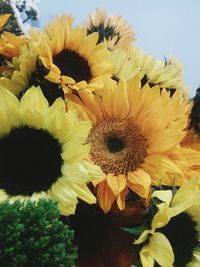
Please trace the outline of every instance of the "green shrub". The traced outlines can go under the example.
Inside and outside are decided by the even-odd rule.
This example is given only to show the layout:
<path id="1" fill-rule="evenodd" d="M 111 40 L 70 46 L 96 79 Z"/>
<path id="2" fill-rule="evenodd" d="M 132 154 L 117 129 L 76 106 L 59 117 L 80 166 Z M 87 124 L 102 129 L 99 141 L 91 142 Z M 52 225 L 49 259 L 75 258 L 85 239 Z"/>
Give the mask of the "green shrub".
<path id="1" fill-rule="evenodd" d="M 3 267 L 74 267 L 77 256 L 76 248 L 72 245 L 73 237 L 73 231 L 71 230 L 59 220 L 59 211 L 55 202 L 48 200 L 40 200 L 37 205 L 29 200 L 25 206 L 18 201 L 10 205 L 7 201 L 0 204 L 0 266 Z"/>

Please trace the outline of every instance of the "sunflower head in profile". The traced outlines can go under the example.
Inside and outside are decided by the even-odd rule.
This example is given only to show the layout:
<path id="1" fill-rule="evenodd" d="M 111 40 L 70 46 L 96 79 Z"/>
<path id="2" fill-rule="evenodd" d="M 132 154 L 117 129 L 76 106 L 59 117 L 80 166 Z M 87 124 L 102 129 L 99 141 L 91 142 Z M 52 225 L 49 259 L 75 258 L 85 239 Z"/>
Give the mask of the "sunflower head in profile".
<path id="1" fill-rule="evenodd" d="M 191 267 L 197 267 L 200 263 L 200 245 L 199 241 L 200 237 L 200 193 L 199 189 L 200 181 L 200 177 L 195 177 L 181 186 L 177 192 L 173 190 L 155 190 L 152 194 L 151 198 L 154 199 L 153 203 L 160 203 L 155 206 L 157 210 L 152 217 L 150 228 L 144 231 L 133 244 L 142 245 L 140 252 L 140 257 L 143 267 L 164 266 L 171 266 L 178 267 L 182 266 Z"/>
<path id="2" fill-rule="evenodd" d="M 8 59 L 4 57 L 3 61 L 1 62 L 3 63 L 2 67 L 5 67 L 0 74 L 0 85 L 1 87 L 10 91 L 17 96 L 21 96 L 19 95 L 31 86 L 34 85 L 31 81 L 31 77 L 36 68 L 36 56 L 33 50 L 28 47 L 29 46 L 25 46 L 21 48 L 18 56 Z"/>
<path id="3" fill-rule="evenodd" d="M 115 49 L 116 47 L 120 47 L 124 49 L 125 49 L 129 48 L 134 40 L 134 35 L 135 35 L 132 29 L 123 18 L 124 17 L 118 16 L 108 16 L 105 10 L 97 9 L 95 14 L 94 15 L 90 15 L 88 21 L 86 22 L 88 35 L 93 34 L 91 33 L 98 32 L 99 34 L 98 43 L 99 43 L 103 42 L 106 38 L 108 48 L 111 50 Z"/>
<path id="4" fill-rule="evenodd" d="M 145 53 L 136 47 L 132 47 L 129 51 L 129 55 L 130 57 L 140 69 L 141 81 L 143 87 L 147 83 L 149 83 L 149 86 L 152 87 L 156 85 L 160 85 L 161 91 L 164 87 L 168 92 L 169 90 L 172 96 L 176 90 L 182 91 L 182 95 L 187 95 L 188 90 L 185 85 L 183 81 L 183 67 L 179 60 L 173 56 L 171 56 L 163 61 L 164 60 L 157 60 L 151 55 Z"/>
<path id="5" fill-rule="evenodd" d="M 32 88 L 24 94 L 20 101 L 12 94 L 8 90 L 0 89 L 0 115 L 1 119 L 0 134 L 0 201 L 8 198 L 12 201 L 18 199 L 25 201 L 30 198 L 35 201 L 41 198 L 52 198 L 58 201 L 61 214 L 65 215 L 74 213 L 77 202 L 79 198 L 89 203 L 95 203 L 95 198 L 87 187 L 88 182 L 102 174 L 99 168 L 91 164 L 85 160 L 90 150 L 90 144 L 84 144 L 91 127 L 91 122 L 79 122 L 75 112 L 65 112 L 65 104 L 61 98 L 57 99 L 50 108 L 47 101 L 44 97 L 40 88 Z"/>
<path id="6" fill-rule="evenodd" d="M 147 83 L 141 90 L 141 81 L 139 76 L 136 76 L 127 82 L 120 80 L 118 85 L 110 79 L 106 82 L 103 90 L 102 97 L 93 94 L 82 90 L 79 94 L 81 98 L 83 108 L 93 123 L 88 140 L 91 144 L 90 159 L 100 167 L 106 175 L 100 180 L 94 184 L 97 188 L 96 193 L 100 205 L 105 212 L 108 212 L 116 199 L 119 209 L 124 209 L 124 201 L 128 188 L 143 198 L 147 199 L 149 195 L 149 190 L 151 185 L 159 185 L 160 183 L 164 185 L 178 185 L 183 183 L 185 179 L 189 179 L 196 173 L 191 169 L 195 164 L 199 165 L 199 159 L 200 153 L 194 150 L 187 148 L 182 148 L 180 143 L 186 134 L 186 127 L 191 106 L 189 102 L 183 99 L 181 92 L 176 92 L 171 98 L 169 92 L 163 89 L 160 93 L 160 87 L 155 85 L 152 89 Z"/>
<path id="7" fill-rule="evenodd" d="M 124 79 L 127 81 L 136 75 L 136 74 L 141 73 L 142 68 L 141 67 L 135 58 L 130 56 L 130 52 L 125 50 L 121 48 L 116 48 L 115 50 L 111 51 L 109 58 L 109 59 L 115 67 L 115 69 L 112 78 L 114 80 L 118 83 L 120 79 Z"/>
<path id="8" fill-rule="evenodd" d="M 109 51 L 104 43 L 97 45 L 98 33 L 94 33 L 88 36 L 85 27 L 78 27 L 72 28 L 72 20 L 70 16 L 65 15 L 58 18 L 47 26 L 44 32 L 32 32 L 32 41 L 38 57 L 48 72 L 48 74 L 44 77 L 51 82 L 60 85 L 66 93 L 70 93 L 81 88 L 89 87 L 95 90 L 101 88 L 106 77 L 112 77 L 113 67 L 108 60 Z"/>

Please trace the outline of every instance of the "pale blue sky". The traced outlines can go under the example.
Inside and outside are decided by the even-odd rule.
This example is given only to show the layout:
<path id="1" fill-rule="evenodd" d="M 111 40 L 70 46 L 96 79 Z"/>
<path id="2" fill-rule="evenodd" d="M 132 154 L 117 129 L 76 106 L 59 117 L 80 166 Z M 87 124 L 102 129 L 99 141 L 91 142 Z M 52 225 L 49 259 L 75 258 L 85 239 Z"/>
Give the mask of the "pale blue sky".
<path id="1" fill-rule="evenodd" d="M 136 45 L 146 52 L 152 54 L 157 58 L 163 59 L 164 56 L 168 56 L 170 53 L 176 56 L 181 61 L 184 66 L 184 77 L 186 85 L 190 87 L 191 91 L 190 95 L 193 96 L 196 89 L 200 84 L 200 14 L 200 0 L 114 0 L 75 0 L 71 1 L 67 0 L 40 0 L 39 6 L 40 10 L 40 16 L 41 26 L 45 25 L 56 16 L 66 12 L 75 18 L 78 24 L 83 23 L 90 13 L 94 13 L 97 7 L 106 9 L 109 14 L 121 15 L 132 25 L 136 33 L 137 40 Z"/>

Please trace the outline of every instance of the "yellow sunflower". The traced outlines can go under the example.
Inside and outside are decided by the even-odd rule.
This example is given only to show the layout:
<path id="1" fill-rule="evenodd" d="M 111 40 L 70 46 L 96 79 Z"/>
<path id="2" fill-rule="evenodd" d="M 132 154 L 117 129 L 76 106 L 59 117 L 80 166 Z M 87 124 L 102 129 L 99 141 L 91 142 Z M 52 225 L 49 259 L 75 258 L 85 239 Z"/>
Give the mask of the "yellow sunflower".
<path id="1" fill-rule="evenodd" d="M 16 36 L 13 34 L 9 32 L 4 31 L 2 35 L 1 34 L 0 43 L 0 55 L 2 55 L 8 58 L 11 58 L 19 55 L 20 49 L 23 46 L 27 45 L 27 39 L 26 37 L 22 35 L 23 36 Z"/>
<path id="2" fill-rule="evenodd" d="M 20 36 L 17 36 L 7 31 L 4 31 L 4 25 L 8 22 L 6 21 L 10 18 L 11 14 L 5 14 L 0 16 L 0 31 L 1 35 L 0 40 L 0 55 L 2 55 L 8 58 L 11 58 L 15 56 L 18 56 L 19 54 L 20 47 L 26 44 L 27 43 L 27 39 L 24 35 Z"/>
<path id="3" fill-rule="evenodd" d="M 61 98 L 57 99 L 50 108 L 47 101 L 44 97 L 40 88 L 32 88 L 25 93 L 20 102 L 13 94 L 6 90 L 0 89 L 0 116 L 1 120 L 0 133 L 0 201 L 9 198 L 11 202 L 17 199 L 24 201 L 28 199 L 37 200 L 41 198 L 52 198 L 58 201 L 61 214 L 66 215 L 74 213 L 79 198 L 89 203 L 95 203 L 96 199 L 87 187 L 87 183 L 96 178 L 100 177 L 102 174 L 99 167 L 91 164 L 85 160 L 90 150 L 90 144 L 84 144 L 91 127 L 91 123 L 87 121 L 83 122 L 79 122 L 75 112 L 65 112 L 65 104 Z"/>
<path id="4" fill-rule="evenodd" d="M 74 89 L 87 88 L 97 89 L 101 88 L 106 77 L 112 77 L 113 68 L 112 64 L 107 60 L 109 53 L 109 51 L 104 43 L 97 45 L 98 33 L 94 33 L 88 36 L 85 27 L 81 27 L 71 28 L 72 20 L 69 16 L 65 15 L 58 18 L 53 22 L 48 25 L 44 32 L 31 32 L 32 39 L 37 55 L 45 67 L 50 72 L 44 77 L 51 82 L 58 84 L 60 84 L 66 93 L 70 93 Z"/>
<path id="5" fill-rule="evenodd" d="M 164 88 L 160 94 L 160 87 L 155 85 L 152 89 L 147 83 L 141 91 L 141 82 L 140 77 L 136 76 L 127 83 L 121 79 L 118 84 L 109 79 L 106 83 L 103 89 L 102 97 L 97 96 L 81 89 L 80 94 L 79 111 L 80 115 L 85 115 L 84 110 L 87 114 L 88 118 L 93 121 L 93 126 L 88 139 L 91 144 L 90 158 L 95 164 L 99 165 L 106 175 L 102 178 L 101 182 L 94 183 L 97 187 L 97 196 L 100 205 L 105 212 L 109 211 L 116 198 L 120 210 L 124 208 L 124 203 L 127 187 L 144 198 L 148 198 L 149 194 L 150 185 L 158 185 L 161 183 L 167 185 L 180 185 L 186 180 L 191 178 L 196 172 L 192 170 L 192 166 L 199 166 L 199 159 L 200 153 L 194 150 L 187 148 L 183 148 L 180 144 L 186 134 L 185 130 L 191 106 L 189 102 L 184 100 L 180 91 L 175 92 L 172 98 Z M 84 111 L 80 112 L 83 106 Z"/>
<path id="6" fill-rule="evenodd" d="M 33 49 L 30 48 L 26 46 L 22 47 L 21 48 L 18 57 L 13 57 L 10 62 L 7 66 L 7 67 L 12 66 L 9 68 L 7 68 L 1 72 L 0 77 L 0 85 L 1 87 L 10 91 L 16 95 L 17 95 L 25 89 L 28 88 L 32 85 L 31 82 L 31 76 L 34 71 L 35 71 L 36 67 L 36 55 Z"/>
<path id="7" fill-rule="evenodd" d="M 14 94 L 20 99 L 27 90 L 32 86 L 40 86 L 43 93 L 49 104 L 49 105 L 53 104 L 56 99 L 60 97 L 64 98 L 64 93 L 62 89 L 59 84 L 52 83 L 45 78 L 49 71 L 45 68 L 40 59 L 37 58 L 36 52 L 29 42 L 28 45 L 20 49 L 20 53 L 18 57 L 13 57 L 11 62 L 6 62 L 6 66 L 2 66 L 2 71 L 0 70 L 0 86 L 10 91 Z"/>
<path id="8" fill-rule="evenodd" d="M 99 34 L 98 43 L 99 43 L 103 42 L 106 38 L 107 42 L 107 45 L 110 50 L 114 50 L 115 48 L 120 47 L 124 49 L 128 49 L 132 44 L 132 43 L 135 39 L 135 34 L 133 31 L 132 27 L 125 21 L 123 17 L 119 16 L 108 16 L 106 11 L 97 8 L 96 12 L 94 15 L 90 15 L 88 21 L 86 22 L 87 30 L 88 34 L 93 34 L 91 33 L 98 32 Z"/>
<path id="9" fill-rule="evenodd" d="M 154 216 L 151 223 L 151 230 L 145 230 L 133 244 L 141 244 L 145 243 L 140 252 L 140 257 L 143 267 L 153 267 L 156 260 L 160 267 L 181 267 L 179 266 L 194 267 L 199 266 L 200 262 L 200 190 L 199 192 L 200 177 L 195 177 L 181 186 L 174 196 L 171 190 L 154 191 L 151 198 L 158 198 L 162 203 L 157 205 L 158 211 Z"/>
<path id="10" fill-rule="evenodd" d="M 142 85 L 143 85 L 148 82 L 151 87 L 158 84 L 161 88 L 165 88 L 171 92 L 172 95 L 176 90 L 177 89 L 182 90 L 183 94 L 186 94 L 188 90 L 184 84 L 183 73 L 183 68 L 181 63 L 175 57 L 171 56 L 164 61 L 160 60 L 155 60 L 155 59 L 152 55 L 144 53 L 144 52 L 133 46 L 131 50 L 130 48 L 129 54 L 132 60 L 137 62 L 138 67 L 142 68 L 141 69 Z"/>

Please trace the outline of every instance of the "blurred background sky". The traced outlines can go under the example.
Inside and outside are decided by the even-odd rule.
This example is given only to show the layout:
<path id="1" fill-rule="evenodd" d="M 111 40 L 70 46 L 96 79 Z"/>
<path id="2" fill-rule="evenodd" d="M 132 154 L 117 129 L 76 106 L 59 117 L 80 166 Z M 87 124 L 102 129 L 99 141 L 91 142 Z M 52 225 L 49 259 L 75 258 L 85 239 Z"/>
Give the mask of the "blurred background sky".
<path id="1" fill-rule="evenodd" d="M 57 15 L 62 15 L 65 11 L 75 18 L 75 24 L 82 24 L 89 14 L 94 13 L 97 7 L 106 9 L 108 14 L 121 15 L 127 20 L 129 24 L 133 26 L 137 38 L 136 45 L 144 51 L 148 53 L 153 54 L 155 58 L 162 59 L 170 54 L 176 56 L 182 63 L 184 67 L 184 76 L 185 84 L 191 88 L 190 97 L 194 96 L 196 90 L 200 85 L 200 4 L 200 0 L 114 0 L 72 0 L 40 0 L 38 5 L 40 10 L 40 26 L 43 27 Z"/>

